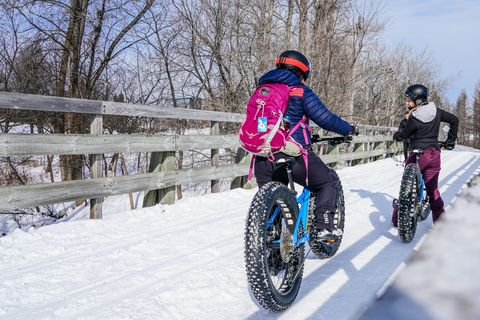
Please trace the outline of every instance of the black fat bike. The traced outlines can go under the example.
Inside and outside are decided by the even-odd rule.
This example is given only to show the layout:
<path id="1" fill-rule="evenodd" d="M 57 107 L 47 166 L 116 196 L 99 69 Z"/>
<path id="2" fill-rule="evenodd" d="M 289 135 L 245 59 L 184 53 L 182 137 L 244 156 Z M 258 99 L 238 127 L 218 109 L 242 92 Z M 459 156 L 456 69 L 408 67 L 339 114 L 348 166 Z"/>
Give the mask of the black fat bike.
<path id="1" fill-rule="evenodd" d="M 423 154 L 423 150 L 416 149 L 411 151 L 415 156 L 415 162 L 408 164 L 405 168 L 402 178 L 398 200 L 394 200 L 394 206 L 397 205 L 398 233 L 400 238 L 403 242 L 407 243 L 413 240 L 416 232 L 418 220 L 425 220 L 431 212 L 429 204 L 429 199 L 427 195 L 422 174 L 418 163 L 420 154 Z M 405 161 L 409 155 L 409 141 L 404 141 Z"/>

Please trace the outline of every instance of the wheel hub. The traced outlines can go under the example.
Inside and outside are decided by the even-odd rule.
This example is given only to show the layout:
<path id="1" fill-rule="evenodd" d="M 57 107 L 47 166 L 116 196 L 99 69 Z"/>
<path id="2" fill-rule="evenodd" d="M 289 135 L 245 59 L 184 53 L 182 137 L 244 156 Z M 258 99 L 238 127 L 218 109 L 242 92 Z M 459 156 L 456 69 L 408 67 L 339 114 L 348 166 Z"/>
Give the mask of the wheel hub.
<path id="1" fill-rule="evenodd" d="M 290 231 L 286 228 L 284 229 L 283 229 L 281 233 L 280 246 L 280 254 L 284 262 L 289 262 L 292 256 L 293 250 L 294 248 L 292 243 L 293 237 L 293 236 Z"/>

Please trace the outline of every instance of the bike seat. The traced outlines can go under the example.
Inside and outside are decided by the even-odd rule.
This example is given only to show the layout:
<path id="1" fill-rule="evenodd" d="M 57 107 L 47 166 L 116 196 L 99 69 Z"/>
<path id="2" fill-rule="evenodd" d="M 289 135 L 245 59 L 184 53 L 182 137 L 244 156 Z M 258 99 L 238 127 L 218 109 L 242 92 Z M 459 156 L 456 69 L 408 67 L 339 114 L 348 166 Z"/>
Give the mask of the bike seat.
<path id="1" fill-rule="evenodd" d="M 292 168 L 293 166 L 296 162 L 295 158 L 291 157 L 292 158 L 281 158 L 274 161 L 274 165 L 279 165 L 286 168 Z"/>
<path id="2" fill-rule="evenodd" d="M 417 149 L 413 149 L 415 150 L 412 150 L 412 153 L 420 154 L 424 154 L 424 150 Z"/>

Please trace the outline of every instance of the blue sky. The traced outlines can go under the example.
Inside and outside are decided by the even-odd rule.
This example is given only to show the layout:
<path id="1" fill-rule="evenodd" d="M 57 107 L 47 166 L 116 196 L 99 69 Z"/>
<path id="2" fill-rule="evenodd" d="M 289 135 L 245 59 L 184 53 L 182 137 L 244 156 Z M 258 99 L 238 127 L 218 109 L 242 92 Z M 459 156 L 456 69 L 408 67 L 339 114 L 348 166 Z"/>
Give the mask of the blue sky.
<path id="1" fill-rule="evenodd" d="M 385 34 L 387 43 L 394 43 L 403 42 L 419 49 L 427 49 L 435 58 L 436 62 L 440 64 L 443 77 L 459 75 L 458 76 L 451 89 L 447 91 L 447 98 L 454 103 L 463 88 L 472 101 L 475 85 L 480 79 L 480 0 L 391 0 L 386 3 L 385 16 L 390 18 L 390 24 Z"/>

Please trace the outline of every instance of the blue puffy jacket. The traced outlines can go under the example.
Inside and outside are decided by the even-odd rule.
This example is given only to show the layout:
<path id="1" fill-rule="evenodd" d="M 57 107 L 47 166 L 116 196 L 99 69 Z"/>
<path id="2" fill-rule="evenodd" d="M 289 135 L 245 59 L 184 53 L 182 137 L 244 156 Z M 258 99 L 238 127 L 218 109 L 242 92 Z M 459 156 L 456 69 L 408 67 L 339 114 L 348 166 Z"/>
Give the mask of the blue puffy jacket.
<path id="1" fill-rule="evenodd" d="M 276 69 L 268 72 L 260 78 L 259 85 L 267 83 L 280 83 L 303 88 L 303 96 L 291 96 L 288 103 L 286 113 L 291 119 L 291 123 L 290 127 L 292 128 L 305 116 L 307 117 L 306 124 L 308 124 L 310 119 L 323 129 L 343 135 L 349 134 L 351 130 L 351 125 L 330 111 L 325 106 L 315 93 L 308 87 L 302 84 L 300 80 L 290 71 L 282 69 Z M 308 138 L 308 143 L 306 143 L 303 134 L 303 130 L 297 129 L 292 135 L 293 139 L 302 144 L 311 144 L 311 139 L 310 132 L 307 132 Z"/>

